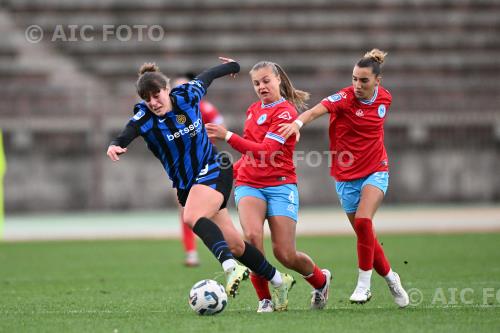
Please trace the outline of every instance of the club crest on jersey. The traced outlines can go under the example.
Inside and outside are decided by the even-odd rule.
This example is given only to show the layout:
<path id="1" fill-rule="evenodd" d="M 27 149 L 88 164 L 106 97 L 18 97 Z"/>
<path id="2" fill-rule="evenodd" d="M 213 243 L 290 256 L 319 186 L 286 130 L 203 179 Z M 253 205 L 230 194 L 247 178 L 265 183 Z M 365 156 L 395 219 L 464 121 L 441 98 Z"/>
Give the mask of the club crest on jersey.
<path id="1" fill-rule="evenodd" d="M 334 102 L 340 101 L 342 98 L 342 96 L 338 93 L 332 95 L 327 98 L 329 101 L 333 103 Z"/>
<path id="2" fill-rule="evenodd" d="M 185 115 L 177 115 L 176 118 L 177 123 L 182 124 L 184 124 L 186 121 L 187 120 Z"/>
<path id="3" fill-rule="evenodd" d="M 264 114 L 262 115 L 258 118 L 257 123 L 258 125 L 262 125 L 266 120 L 267 118 L 267 114 Z"/>
<path id="4" fill-rule="evenodd" d="M 286 111 L 282 113 L 278 116 L 278 118 L 286 120 L 291 120 L 292 118 L 289 112 L 287 111 Z"/>
<path id="5" fill-rule="evenodd" d="M 378 108 L 378 114 L 380 118 L 383 118 L 385 116 L 386 112 L 386 108 L 384 104 L 381 104 Z"/>

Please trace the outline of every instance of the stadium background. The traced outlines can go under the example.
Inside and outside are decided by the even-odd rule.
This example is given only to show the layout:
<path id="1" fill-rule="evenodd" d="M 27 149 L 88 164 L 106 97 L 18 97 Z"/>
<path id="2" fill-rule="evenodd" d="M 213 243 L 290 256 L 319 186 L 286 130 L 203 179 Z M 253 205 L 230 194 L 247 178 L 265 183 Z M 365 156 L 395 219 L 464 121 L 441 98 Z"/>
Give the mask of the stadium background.
<path id="1" fill-rule="evenodd" d="M 445 204 L 449 212 L 468 204 L 497 207 L 500 200 L 500 180 L 498 173 L 500 162 L 500 90 L 497 79 L 500 67 L 500 2 L 495 0 L 343 1 L 311 0 L 175 1 L 15 0 L 2 2 L 0 8 L 0 79 L 2 86 L 0 117 L 8 166 L 4 181 L 6 219 L 20 215 L 45 213 L 118 212 L 175 209 L 175 194 L 160 164 L 150 154 L 141 140 L 137 140 L 120 163 L 111 163 L 105 153 L 108 143 L 126 122 L 136 98 L 134 84 L 139 66 L 146 61 L 156 62 L 165 73 L 171 76 L 189 70 L 196 72 L 218 63 L 217 56 L 222 55 L 238 59 L 243 71 L 236 80 L 220 79 L 211 87 L 207 98 L 220 109 L 229 128 L 241 133 L 246 107 L 256 99 L 247 72 L 259 60 L 272 60 L 284 66 L 297 88 L 312 92 L 310 106 L 350 83 L 353 64 L 364 52 L 376 47 L 389 53 L 384 69 L 383 85 L 393 93 L 393 102 L 386 125 L 386 141 L 391 167 L 390 189 L 384 204 L 404 204 L 413 207 Z M 340 210 L 323 151 L 328 151 L 327 123 L 326 116 L 304 129 L 302 139 L 297 148 L 309 161 L 298 161 L 301 201 L 303 209 L 320 206 Z M 138 34 L 135 25 L 160 26 L 165 34 L 159 42 Z M 497 209 L 492 209 L 490 220 L 498 227 Z M 30 35 L 33 24 L 42 30 Z M 33 224 L 40 220 L 40 215 L 32 215 Z M 40 41 L 28 41 L 33 37 L 42 36 Z M 91 26 L 81 35 L 84 25 Z"/>
<path id="2" fill-rule="evenodd" d="M 0 124 L 8 167 L 4 180 L 6 219 L 0 249 L 0 332 L 227 332 L 234 333 L 260 331 L 285 332 L 500 332 L 498 310 L 500 306 L 499 252 L 500 234 L 500 90 L 497 77 L 500 71 L 500 0 L 367 0 L 351 1 L 305 0 L 174 1 L 146 0 L 0 0 Z M 182 247 L 177 239 L 180 234 L 174 193 L 164 171 L 139 138 L 119 163 L 113 163 L 105 156 L 107 146 L 131 114 L 137 69 L 144 61 L 154 61 L 170 76 L 189 70 L 198 71 L 218 63 L 217 56 L 224 55 L 240 60 L 243 72 L 235 81 L 225 77 L 212 84 L 207 99 L 221 109 L 229 128 L 241 132 L 246 107 L 256 99 L 247 74 L 252 65 L 263 58 L 281 63 L 298 88 L 312 92 L 311 105 L 350 83 L 354 62 L 373 46 L 389 52 L 382 82 L 393 94 L 393 103 L 386 124 L 386 142 L 391 164 L 390 190 L 374 221 L 378 237 L 411 297 L 411 307 L 398 312 L 382 278 L 374 277 L 372 287 L 374 299 L 361 307 L 348 302 L 357 275 L 355 237 L 338 203 L 323 153 L 328 148 L 327 117 L 305 127 L 297 151 L 320 153 L 298 164 L 301 205 L 296 246 L 335 273 L 328 307 L 320 312 L 309 311 L 310 287 L 294 272 L 298 282 L 290 296 L 290 311 L 263 316 L 255 313 L 255 295 L 249 283 L 218 318 L 196 317 L 186 303 L 186 294 L 197 280 L 211 278 L 222 281 L 220 266 L 200 243 L 201 266 L 195 269 L 184 267 Z M 158 41 L 139 35 L 133 25 L 160 26 L 165 35 Z M 282 268 L 271 254 L 270 241 L 265 240 L 268 259 Z M 2 194 L 0 190 L 0 239 L 2 232 Z M 98 238 L 135 238 L 131 240 L 92 240 Z M 0 178 L 3 170 L 0 144 Z M 230 208 L 237 224 L 233 202 Z"/>

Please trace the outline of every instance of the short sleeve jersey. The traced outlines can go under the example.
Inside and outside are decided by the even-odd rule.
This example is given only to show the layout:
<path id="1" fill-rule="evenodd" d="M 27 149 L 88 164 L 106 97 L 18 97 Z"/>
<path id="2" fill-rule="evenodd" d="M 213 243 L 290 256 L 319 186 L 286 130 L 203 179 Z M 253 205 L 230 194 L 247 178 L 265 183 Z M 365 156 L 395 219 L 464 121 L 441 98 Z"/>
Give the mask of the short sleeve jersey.
<path id="1" fill-rule="evenodd" d="M 321 101 L 322 105 L 327 108 L 330 114 L 329 135 L 330 139 L 331 169 L 331 176 L 338 181 L 348 181 L 365 177 L 375 172 L 389 170 L 387 154 L 384 144 L 384 130 L 383 126 L 392 100 L 391 94 L 381 86 L 376 87 L 373 97 L 369 100 L 361 100 L 356 97 L 352 86 L 343 89 Z"/>

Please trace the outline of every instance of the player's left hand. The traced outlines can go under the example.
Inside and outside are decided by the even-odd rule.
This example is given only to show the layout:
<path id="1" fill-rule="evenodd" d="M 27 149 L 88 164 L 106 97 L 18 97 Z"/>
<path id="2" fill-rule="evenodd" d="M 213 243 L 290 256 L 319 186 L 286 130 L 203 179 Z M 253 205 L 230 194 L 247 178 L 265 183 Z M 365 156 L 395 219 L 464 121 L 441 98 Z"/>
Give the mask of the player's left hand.
<path id="1" fill-rule="evenodd" d="M 207 123 L 205 125 L 209 138 L 214 138 L 224 140 L 227 133 L 228 132 L 226 128 L 221 125 L 216 124 L 212 123 Z"/>
<path id="2" fill-rule="evenodd" d="M 282 137 L 286 139 L 295 134 L 296 136 L 296 142 L 299 142 L 300 138 L 300 129 L 298 125 L 294 122 L 290 123 L 286 123 L 280 124 L 278 126 L 280 127 L 278 131 Z"/>

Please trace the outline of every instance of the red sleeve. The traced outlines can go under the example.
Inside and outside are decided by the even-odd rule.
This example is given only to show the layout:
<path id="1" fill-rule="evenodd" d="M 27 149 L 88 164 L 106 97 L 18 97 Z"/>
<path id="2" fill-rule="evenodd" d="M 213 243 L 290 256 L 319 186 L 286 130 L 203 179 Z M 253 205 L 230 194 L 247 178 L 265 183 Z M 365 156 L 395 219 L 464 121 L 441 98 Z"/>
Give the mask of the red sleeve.
<path id="1" fill-rule="evenodd" d="M 269 155 L 274 152 L 280 150 L 282 144 L 274 139 L 271 139 L 267 137 L 260 143 L 254 142 L 250 140 L 245 139 L 237 134 L 233 133 L 231 137 L 228 142 L 231 147 L 243 154 L 250 152 L 256 156 L 260 156 L 263 154 L 265 156 Z"/>
<path id="2" fill-rule="evenodd" d="M 273 116 L 272 123 L 263 141 L 259 143 L 245 139 L 238 135 L 233 133 L 233 134 L 228 142 L 234 149 L 244 154 L 249 152 L 259 157 L 262 153 L 266 157 L 274 152 L 281 150 L 282 145 L 286 142 L 285 138 L 278 134 L 279 124 L 288 123 L 297 117 L 294 112 L 285 110 L 276 112 L 275 116 Z M 288 140 L 295 140 L 291 136 Z"/>
<path id="3" fill-rule="evenodd" d="M 332 115 L 336 115 L 341 108 L 344 103 L 346 99 L 346 93 L 342 91 L 341 91 L 325 98 L 321 101 L 321 103 Z"/>

